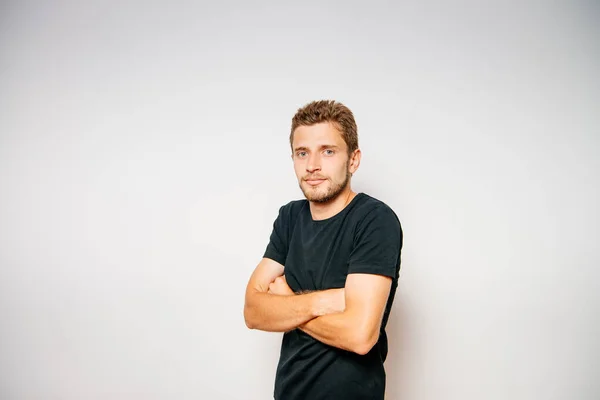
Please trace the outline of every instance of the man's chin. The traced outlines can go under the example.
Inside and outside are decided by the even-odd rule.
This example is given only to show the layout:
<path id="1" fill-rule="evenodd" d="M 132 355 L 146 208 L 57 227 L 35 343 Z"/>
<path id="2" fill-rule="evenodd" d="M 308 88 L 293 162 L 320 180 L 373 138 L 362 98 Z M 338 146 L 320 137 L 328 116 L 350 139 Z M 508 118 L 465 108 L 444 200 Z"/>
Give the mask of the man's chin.
<path id="1" fill-rule="evenodd" d="M 328 195 L 327 193 L 322 193 L 312 188 L 302 190 L 305 197 L 308 201 L 319 203 L 324 202 L 326 202 Z"/>
<path id="2" fill-rule="evenodd" d="M 319 203 L 323 204 L 328 203 L 334 200 L 338 197 L 341 192 L 333 193 L 326 191 L 323 192 L 319 191 L 313 191 L 309 190 L 303 190 L 305 196 L 308 201 L 315 203 Z"/>
<path id="3" fill-rule="evenodd" d="M 346 181 L 345 185 L 341 186 L 336 185 L 329 181 L 322 182 L 321 184 L 313 186 L 303 181 L 300 186 L 303 193 L 307 200 L 314 203 L 318 203 L 325 204 L 337 199 L 347 185 L 349 181 Z"/>

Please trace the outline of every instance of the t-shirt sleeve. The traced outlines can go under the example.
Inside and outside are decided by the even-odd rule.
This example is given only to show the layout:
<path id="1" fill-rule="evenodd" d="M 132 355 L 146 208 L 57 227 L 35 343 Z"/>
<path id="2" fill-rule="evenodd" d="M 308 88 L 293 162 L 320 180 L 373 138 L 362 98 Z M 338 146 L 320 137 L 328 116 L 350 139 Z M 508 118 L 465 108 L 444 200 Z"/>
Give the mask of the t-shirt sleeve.
<path id="1" fill-rule="evenodd" d="M 290 216 L 289 207 L 283 205 L 279 210 L 277 218 L 275 219 L 269 241 L 265 251 L 263 257 L 271 259 L 283 265 L 284 265 L 288 253 L 289 217 Z"/>
<path id="2" fill-rule="evenodd" d="M 357 228 L 354 239 L 354 246 L 350 256 L 348 273 L 368 273 L 388 276 L 393 278 L 397 277 L 401 250 L 402 246 L 403 235 L 400 223 L 395 213 L 387 206 L 381 205 L 371 211 L 357 224 Z"/>

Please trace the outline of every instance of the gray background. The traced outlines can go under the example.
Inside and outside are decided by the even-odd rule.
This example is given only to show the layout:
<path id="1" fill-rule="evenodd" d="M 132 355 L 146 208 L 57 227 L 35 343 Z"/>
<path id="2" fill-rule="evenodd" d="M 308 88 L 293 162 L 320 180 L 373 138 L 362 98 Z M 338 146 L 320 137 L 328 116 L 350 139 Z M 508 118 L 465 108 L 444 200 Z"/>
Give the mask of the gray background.
<path id="1" fill-rule="evenodd" d="M 0 10 L 0 393 L 2 399 L 236 399 L 270 399 L 281 334 L 247 330 L 242 317 L 245 282 L 262 255 L 279 205 L 302 196 L 295 180 L 287 141 L 291 117 L 298 107 L 313 99 L 330 98 L 345 102 L 356 114 L 363 157 L 353 188 L 386 201 L 400 216 L 405 235 L 401 280 L 389 328 L 388 399 L 597 399 L 600 395 L 599 207 L 600 87 L 599 4 L 593 1 L 535 2 L 275 2 L 109 2 L 95 1 L 1 2 Z"/>

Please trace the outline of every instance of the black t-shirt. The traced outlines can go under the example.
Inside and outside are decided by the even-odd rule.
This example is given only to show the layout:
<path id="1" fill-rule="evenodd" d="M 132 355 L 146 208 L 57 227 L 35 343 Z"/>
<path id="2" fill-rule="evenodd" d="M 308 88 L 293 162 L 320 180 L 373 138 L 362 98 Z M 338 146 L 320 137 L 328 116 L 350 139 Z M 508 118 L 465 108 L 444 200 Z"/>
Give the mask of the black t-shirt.
<path id="1" fill-rule="evenodd" d="M 264 256 L 283 264 L 287 283 L 294 292 L 344 288 L 347 275 L 351 273 L 370 273 L 392 277 L 392 287 L 385 310 L 378 342 L 368 354 L 361 355 L 324 344 L 299 329 L 284 333 L 279 362 L 276 374 L 274 396 L 276 400 L 335 400 L 384 399 L 386 377 L 383 364 L 387 355 L 387 338 L 385 330 L 398 282 L 403 235 L 400 223 L 394 211 L 384 203 L 364 193 L 358 193 L 346 207 L 336 215 L 324 220 L 312 220 L 308 200 L 295 200 L 281 207 L 273 228 Z"/>

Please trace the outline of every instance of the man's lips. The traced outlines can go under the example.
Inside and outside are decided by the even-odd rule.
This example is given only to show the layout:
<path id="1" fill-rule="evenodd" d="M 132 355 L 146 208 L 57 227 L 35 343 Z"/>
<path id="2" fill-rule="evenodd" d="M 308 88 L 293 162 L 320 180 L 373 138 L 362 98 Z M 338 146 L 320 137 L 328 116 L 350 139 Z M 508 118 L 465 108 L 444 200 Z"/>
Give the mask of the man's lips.
<path id="1" fill-rule="evenodd" d="M 321 178 L 311 178 L 309 179 L 305 179 L 305 180 L 309 185 L 314 186 L 318 185 L 326 180 L 327 179 Z"/>

